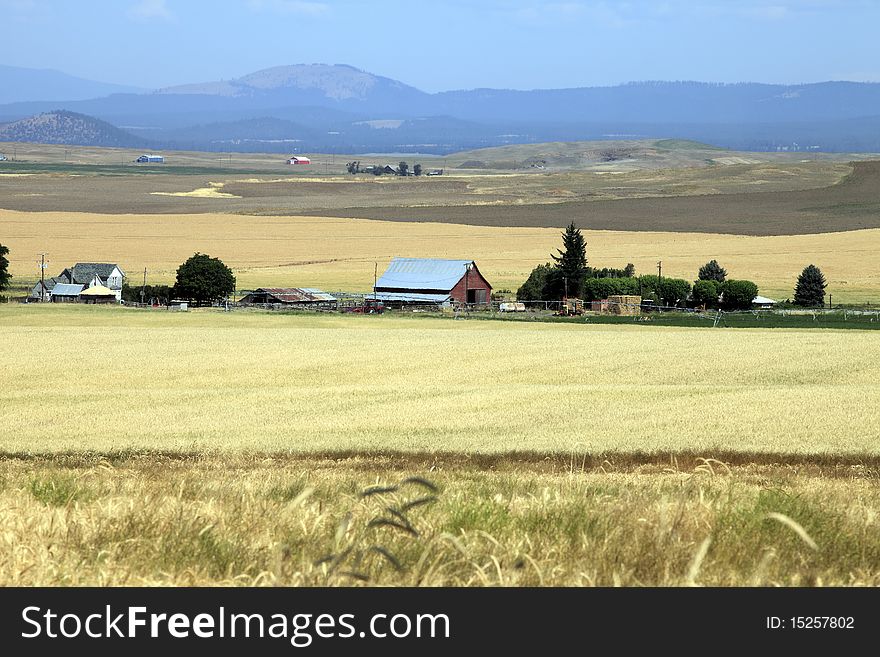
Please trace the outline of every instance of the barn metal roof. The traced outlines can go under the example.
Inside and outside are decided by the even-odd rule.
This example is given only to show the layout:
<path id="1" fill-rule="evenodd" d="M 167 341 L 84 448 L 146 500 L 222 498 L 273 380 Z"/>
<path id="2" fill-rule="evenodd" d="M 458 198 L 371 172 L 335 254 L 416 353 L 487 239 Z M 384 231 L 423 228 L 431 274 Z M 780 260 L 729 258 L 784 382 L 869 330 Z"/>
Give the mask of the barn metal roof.
<path id="1" fill-rule="evenodd" d="M 82 291 L 84 286 L 79 284 L 64 284 L 60 283 L 55 285 L 52 291 L 53 296 L 78 296 Z"/>
<path id="2" fill-rule="evenodd" d="M 433 290 L 452 290 L 465 274 L 467 264 L 472 264 L 472 260 L 421 259 L 416 258 L 394 258 L 375 286 L 379 288 Z"/>
<path id="3" fill-rule="evenodd" d="M 386 302 L 426 303 L 444 303 L 450 299 L 450 294 L 444 294 L 408 293 L 403 292 L 397 293 L 379 292 L 374 295 L 368 295 L 368 298 Z"/>

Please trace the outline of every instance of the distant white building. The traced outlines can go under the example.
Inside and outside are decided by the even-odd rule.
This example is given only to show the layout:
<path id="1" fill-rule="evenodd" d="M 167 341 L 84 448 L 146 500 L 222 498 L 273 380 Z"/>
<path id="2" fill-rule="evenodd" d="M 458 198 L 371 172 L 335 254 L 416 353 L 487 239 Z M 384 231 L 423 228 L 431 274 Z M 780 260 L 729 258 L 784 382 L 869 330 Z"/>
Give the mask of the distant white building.
<path id="1" fill-rule="evenodd" d="M 163 155 L 149 154 L 144 154 L 139 156 L 135 161 L 139 163 L 164 163 L 165 160 Z"/>
<path id="2" fill-rule="evenodd" d="M 761 309 L 772 309 L 776 305 L 777 301 L 761 296 L 756 296 L 752 301 L 752 306 Z"/>
<path id="3" fill-rule="evenodd" d="M 306 165 L 311 164 L 310 158 L 302 156 L 291 156 L 286 162 L 287 164 Z"/>

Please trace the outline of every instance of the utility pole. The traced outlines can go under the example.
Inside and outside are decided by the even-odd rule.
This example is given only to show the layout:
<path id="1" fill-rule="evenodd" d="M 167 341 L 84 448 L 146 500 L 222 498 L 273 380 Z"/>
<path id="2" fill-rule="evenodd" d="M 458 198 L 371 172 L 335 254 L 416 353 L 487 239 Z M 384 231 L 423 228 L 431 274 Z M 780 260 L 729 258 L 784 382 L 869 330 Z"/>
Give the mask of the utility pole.
<path id="1" fill-rule="evenodd" d="M 658 261 L 657 266 L 658 264 L 658 283 L 662 276 L 662 261 Z"/>
<path id="2" fill-rule="evenodd" d="M 469 273 L 472 267 L 472 263 L 468 262 L 465 266 L 465 298 L 464 296 L 465 304 L 465 308 L 468 313 L 469 311 Z"/>
<path id="3" fill-rule="evenodd" d="M 145 292 L 147 270 L 145 267 L 144 271 L 143 282 L 141 293 L 140 291 L 141 302 L 142 306 L 144 304 Z"/>
<path id="4" fill-rule="evenodd" d="M 41 284 L 40 289 L 41 301 L 45 301 L 46 293 L 45 294 L 44 273 L 46 266 L 45 259 L 46 253 L 41 253 L 40 273 L 41 275 L 40 282 Z"/>
<path id="5" fill-rule="evenodd" d="M 568 292 L 567 277 L 563 277 L 564 281 L 564 291 L 565 297 L 567 300 L 568 296 Z"/>
<path id="6" fill-rule="evenodd" d="M 378 263 L 374 261 L 374 284 L 373 289 L 374 295 L 373 300 L 374 304 L 378 307 L 377 291 L 377 277 Z"/>

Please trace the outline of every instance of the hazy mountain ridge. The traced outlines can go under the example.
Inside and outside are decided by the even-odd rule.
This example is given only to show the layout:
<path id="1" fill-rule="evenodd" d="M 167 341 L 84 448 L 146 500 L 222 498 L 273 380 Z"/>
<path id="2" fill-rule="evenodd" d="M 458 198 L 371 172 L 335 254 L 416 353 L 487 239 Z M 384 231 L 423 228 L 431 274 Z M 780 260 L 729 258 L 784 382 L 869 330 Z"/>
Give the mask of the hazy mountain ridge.
<path id="1" fill-rule="evenodd" d="M 26 102 L 40 100 L 56 102 L 82 100 L 119 93 L 139 93 L 146 90 L 135 87 L 94 81 L 81 78 L 51 69 L 34 69 L 0 65 L 0 103 Z"/>
<path id="2" fill-rule="evenodd" d="M 692 82 L 641 82 L 608 87 L 532 90 L 477 89 L 429 94 L 408 85 L 348 66 L 314 64 L 272 67 L 232 80 L 171 87 L 147 94 L 122 94 L 64 103 L 62 107 L 130 129 L 136 136 L 168 145 L 231 151 L 241 139 L 270 143 L 274 140 L 300 140 L 303 148 L 334 153 L 383 150 L 447 153 L 458 150 L 503 144 L 614 138 L 674 137 L 694 139 L 742 150 L 783 150 L 880 151 L 880 139 L 875 128 L 880 116 L 880 83 L 828 82 L 799 85 L 727 84 Z M 60 103 L 30 102 L 0 105 L 0 121 L 13 120 L 56 109 Z M 294 126 L 271 122 L 267 119 L 291 122 Z M 249 136 L 238 136 L 235 130 L 245 130 Z"/>

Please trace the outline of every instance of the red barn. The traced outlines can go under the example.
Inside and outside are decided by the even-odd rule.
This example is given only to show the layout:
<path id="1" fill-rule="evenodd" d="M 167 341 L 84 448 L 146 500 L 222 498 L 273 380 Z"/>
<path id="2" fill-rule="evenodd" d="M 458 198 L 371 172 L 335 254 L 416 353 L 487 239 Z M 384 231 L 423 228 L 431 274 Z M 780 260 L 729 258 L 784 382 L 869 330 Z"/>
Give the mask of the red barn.
<path id="1" fill-rule="evenodd" d="M 416 258 L 395 258 L 388 267 L 376 284 L 376 299 L 389 304 L 444 304 L 452 301 L 460 303 L 479 304 L 489 304 L 492 287 L 480 272 L 473 260 L 420 259 Z"/>
<path id="2" fill-rule="evenodd" d="M 311 164 L 310 158 L 302 156 L 292 156 L 287 160 L 287 164 L 299 164 L 304 165 Z"/>

